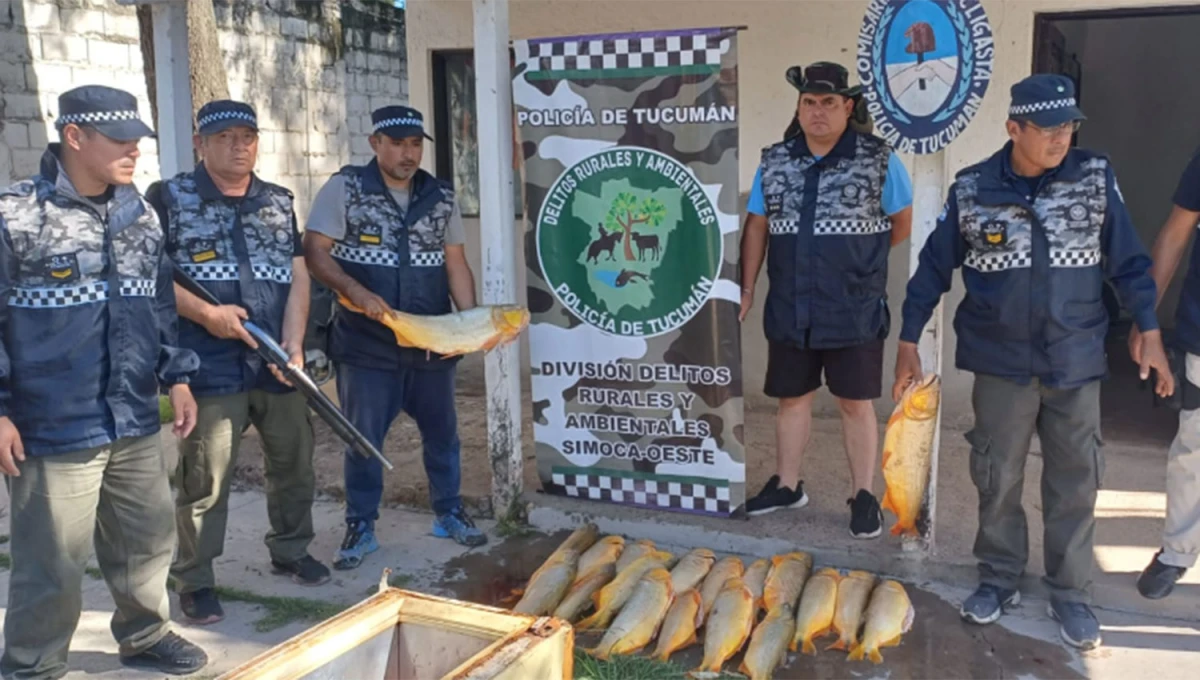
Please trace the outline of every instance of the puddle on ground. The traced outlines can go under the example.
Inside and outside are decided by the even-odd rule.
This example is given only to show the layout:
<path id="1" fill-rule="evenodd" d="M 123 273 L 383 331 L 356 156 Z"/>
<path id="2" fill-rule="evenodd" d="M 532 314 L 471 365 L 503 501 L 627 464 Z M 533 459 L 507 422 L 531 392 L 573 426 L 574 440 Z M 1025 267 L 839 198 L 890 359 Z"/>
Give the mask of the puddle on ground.
<path id="1" fill-rule="evenodd" d="M 964 623 L 959 617 L 957 607 L 934 594 L 905 583 L 917 613 L 912 628 L 897 647 L 881 649 L 884 660 L 878 667 L 869 661 L 847 662 L 845 652 L 824 650 L 837 638 L 831 635 L 818 641 L 817 656 L 789 653 L 787 661 L 775 672 L 776 679 L 807 678 L 887 678 L 894 680 L 909 678 L 933 679 L 1030 677 L 1052 679 L 1085 678 L 1072 666 L 1072 655 L 1062 645 L 1020 635 L 998 625 L 982 627 Z M 513 591 L 522 588 L 530 575 L 571 532 L 563 531 L 548 535 L 535 535 L 507 540 L 486 553 L 471 552 L 449 561 L 444 568 L 444 575 L 465 574 L 467 578 L 441 584 L 450 597 L 492 606 L 511 607 L 516 601 Z M 700 643 L 672 655 L 670 660 L 689 670 L 699 667 L 703 654 L 703 630 L 699 631 Z M 592 647 L 599 641 L 600 633 L 576 633 L 576 647 Z M 726 672 L 735 672 L 741 662 L 741 652 L 725 663 Z"/>

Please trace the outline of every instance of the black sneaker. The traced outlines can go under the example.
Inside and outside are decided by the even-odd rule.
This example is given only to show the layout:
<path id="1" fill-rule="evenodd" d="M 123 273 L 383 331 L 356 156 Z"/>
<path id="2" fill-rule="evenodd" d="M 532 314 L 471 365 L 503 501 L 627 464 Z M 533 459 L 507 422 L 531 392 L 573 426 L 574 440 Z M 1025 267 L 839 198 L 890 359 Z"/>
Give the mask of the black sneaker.
<path id="1" fill-rule="evenodd" d="M 869 539 L 881 536 L 883 516 L 878 500 L 868 491 L 861 488 L 855 497 L 847 500 L 847 504 L 851 506 L 852 517 L 850 525 L 850 532 L 853 537 L 859 539 Z"/>
<path id="2" fill-rule="evenodd" d="M 207 625 L 221 621 L 224 617 L 223 611 L 216 594 L 212 588 L 203 588 L 196 591 L 180 594 L 180 605 L 183 613 L 190 623 L 201 625 Z"/>
<path id="3" fill-rule="evenodd" d="M 306 555 L 302 558 L 293 562 L 286 563 L 271 559 L 272 573 L 291 575 L 293 581 L 299 584 L 309 586 L 317 586 L 330 581 L 331 573 L 329 569 L 310 555 Z"/>
<path id="4" fill-rule="evenodd" d="M 787 508 L 797 509 L 807 505 L 808 499 L 803 490 L 803 481 L 798 482 L 795 490 L 780 486 L 780 478 L 774 474 L 759 493 L 746 501 L 746 511 L 748 515 L 754 516 L 761 515 Z"/>
<path id="5" fill-rule="evenodd" d="M 208 664 L 208 657 L 202 649 L 173 632 L 169 632 L 162 639 L 141 653 L 130 656 L 123 656 L 119 659 L 124 666 L 156 671 L 176 675 L 187 675 L 200 670 Z"/>
<path id="6" fill-rule="evenodd" d="M 1176 582 L 1186 573 L 1187 569 L 1164 564 L 1160 559 L 1163 551 L 1160 550 L 1149 565 L 1145 569 L 1137 580 L 1137 589 L 1142 596 L 1149 599 L 1160 599 L 1169 595 L 1172 591 Z"/>

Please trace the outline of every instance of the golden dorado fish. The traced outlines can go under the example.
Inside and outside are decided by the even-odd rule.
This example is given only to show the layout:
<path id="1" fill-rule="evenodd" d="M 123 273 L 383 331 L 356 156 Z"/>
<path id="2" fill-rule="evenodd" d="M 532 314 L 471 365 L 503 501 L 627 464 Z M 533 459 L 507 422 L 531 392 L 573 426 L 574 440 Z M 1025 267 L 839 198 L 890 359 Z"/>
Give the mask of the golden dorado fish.
<path id="1" fill-rule="evenodd" d="M 699 591 L 693 588 L 676 595 L 661 627 L 653 657 L 661 661 L 667 661 L 672 653 L 689 646 L 697 642 L 696 632 L 703 622 L 702 600 Z"/>
<path id="2" fill-rule="evenodd" d="M 616 570 L 615 565 L 624 547 L 625 538 L 619 536 L 609 535 L 599 540 L 589 548 L 581 555 L 577 572 L 576 582 L 584 578 L 586 574 L 594 568 L 609 564 L 614 565 L 614 573 Z"/>
<path id="3" fill-rule="evenodd" d="M 579 554 L 581 560 L 583 554 L 596 542 L 599 536 L 599 531 L 597 525 L 593 523 L 588 523 L 573 531 L 538 568 L 529 579 L 531 584 L 547 566 L 555 564 L 561 559 L 563 553 L 573 549 Z"/>
<path id="4" fill-rule="evenodd" d="M 887 489 L 880 507 L 896 515 L 897 520 L 890 530 L 891 535 L 919 536 L 916 522 L 928 486 L 940 396 L 940 381 L 937 374 L 926 374 L 922 380 L 907 387 L 888 421 L 883 446 L 882 467 Z"/>
<path id="5" fill-rule="evenodd" d="M 868 656 L 874 664 L 882 664 L 883 658 L 879 651 L 881 647 L 897 646 L 902 635 L 910 630 L 915 614 L 912 604 L 903 586 L 895 580 L 885 580 L 873 592 L 865 614 L 865 624 L 861 640 L 851 651 L 848 657 L 848 661 L 858 661 Z"/>
<path id="6" fill-rule="evenodd" d="M 639 581 L 629 599 L 591 654 L 602 661 L 613 655 L 629 654 L 639 651 L 652 640 L 669 608 L 672 600 L 671 580 L 668 571 L 660 566 L 647 572 Z"/>
<path id="7" fill-rule="evenodd" d="M 569 549 L 552 557 L 531 580 L 519 602 L 513 607 L 512 612 L 533 615 L 547 615 L 556 608 L 574 580 L 580 552 L 573 549 Z"/>
<path id="8" fill-rule="evenodd" d="M 630 564 L 639 558 L 656 550 L 655 543 L 651 540 L 643 539 L 631 544 L 625 544 L 622 552 L 617 561 L 617 570 L 619 574 L 622 571 Z"/>
<path id="9" fill-rule="evenodd" d="M 716 598 L 711 613 L 705 626 L 704 655 L 700 667 L 693 672 L 693 676 L 702 673 L 720 673 L 724 663 L 741 649 L 749 637 L 753 626 L 755 609 L 753 596 L 741 577 L 735 577 L 726 581 Z"/>
<path id="10" fill-rule="evenodd" d="M 858 633 L 862 622 L 865 609 L 876 580 L 874 575 L 864 571 L 851 571 L 839 582 L 836 609 L 833 622 L 834 629 L 839 633 L 839 639 L 830 645 L 827 650 L 834 649 L 848 651 L 858 642 Z"/>
<path id="11" fill-rule="evenodd" d="M 751 680 L 769 680 L 773 678 L 774 669 L 786 659 L 789 642 L 793 637 L 796 624 L 792 605 L 786 602 L 773 609 L 767 616 L 754 630 L 750 642 L 739 669 L 741 673 L 749 676 Z"/>
<path id="12" fill-rule="evenodd" d="M 756 610 L 762 606 L 766 580 L 771 567 L 771 562 L 765 559 L 760 559 L 753 562 L 746 570 L 744 576 L 745 583 L 750 590 L 753 597 Z"/>
<path id="13" fill-rule="evenodd" d="M 554 611 L 553 616 L 564 619 L 569 622 L 574 623 L 584 611 L 593 605 L 593 597 L 601 588 L 609 583 L 616 576 L 615 563 L 608 563 L 599 566 L 595 566 L 589 571 L 576 579 Z"/>
<path id="14" fill-rule="evenodd" d="M 812 557 L 805 552 L 795 552 L 782 555 L 778 555 L 772 558 L 772 567 L 764 587 L 763 604 L 769 613 L 783 604 L 789 605 L 794 609 L 810 573 L 812 565 Z"/>
<path id="15" fill-rule="evenodd" d="M 485 352 L 516 339 L 529 323 L 530 315 L 527 309 L 518 305 L 481 305 L 468 310 L 439 315 L 416 315 L 394 310 L 381 322 L 394 333 L 398 346 L 418 348 L 450 357 L 481 351 Z M 348 310 L 359 313 L 365 312 L 340 294 L 337 300 Z"/>
<path id="16" fill-rule="evenodd" d="M 663 568 L 672 557 L 671 553 L 663 551 L 654 551 L 639 558 L 623 570 L 619 571 L 614 579 L 593 595 L 596 612 L 576 625 L 579 630 L 606 628 L 616 615 L 630 598 L 637 584 L 646 573 L 655 568 Z"/>
<path id="17" fill-rule="evenodd" d="M 716 559 L 712 550 L 700 548 L 691 551 L 682 558 L 671 572 L 671 576 L 673 592 L 679 593 L 694 588 L 699 585 L 710 570 Z"/>
<path id="18" fill-rule="evenodd" d="M 818 650 L 812 641 L 831 632 L 836 609 L 838 586 L 842 576 L 835 570 L 828 567 L 819 570 L 808 579 L 805 585 L 796 614 L 796 627 L 790 646 L 791 651 L 796 651 L 799 646 L 805 654 L 816 655 Z"/>
<path id="19" fill-rule="evenodd" d="M 741 578 L 744 573 L 744 564 L 739 557 L 730 556 L 722 559 L 716 563 L 706 576 L 701 586 L 700 591 L 702 598 L 703 615 L 706 618 L 713 608 L 714 603 L 726 580 L 736 577 Z"/>

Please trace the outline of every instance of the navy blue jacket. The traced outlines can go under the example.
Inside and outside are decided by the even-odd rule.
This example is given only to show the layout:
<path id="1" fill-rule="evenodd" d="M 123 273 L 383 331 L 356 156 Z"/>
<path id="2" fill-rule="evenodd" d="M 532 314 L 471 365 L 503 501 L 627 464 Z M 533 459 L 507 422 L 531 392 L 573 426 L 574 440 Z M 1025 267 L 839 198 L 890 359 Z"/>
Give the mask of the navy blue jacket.
<path id="1" fill-rule="evenodd" d="M 280 342 L 292 278 L 293 258 L 302 256 L 291 191 L 253 176 L 245 197 L 227 197 L 217 188 L 201 162 L 194 171 L 151 185 L 147 191 L 146 199 L 157 211 L 165 231 L 167 255 L 222 303 L 246 308 L 250 320 Z M 215 338 L 201 325 L 181 317 L 179 324 L 179 344 L 198 353 L 202 368 L 190 385 L 196 397 L 235 394 L 257 389 L 280 393 L 292 391 L 276 379 L 258 353 L 240 340 Z"/>
<path id="2" fill-rule="evenodd" d="M 339 171 L 345 179 L 346 232 L 342 239 L 336 242 L 330 252 L 346 274 L 382 298 L 394 310 L 423 315 L 439 315 L 452 312 L 445 258 L 445 235 L 454 208 L 454 193 L 448 184 L 419 169 L 414 177 L 409 207 L 402 213 L 384 182 L 376 161 L 372 160 L 367 166 L 346 166 Z M 433 370 L 453 367 L 460 357 L 448 359 L 419 349 L 399 347 L 391 330 L 362 314 L 346 310 L 339 304 L 336 308 L 329 341 L 330 356 L 335 361 L 381 369 L 408 367 Z"/>
<path id="3" fill-rule="evenodd" d="M 1101 297 L 1106 277 L 1142 331 L 1157 329 L 1154 282 L 1148 273 L 1151 262 L 1132 225 L 1107 157 L 1073 148 L 1059 167 L 1045 174 L 1033 195 L 1028 182 L 1014 173 L 1010 165 L 1011 142 L 992 157 L 957 174 L 945 208 L 920 255 L 919 268 L 908 284 L 900 340 L 916 343 L 938 300 L 950 287 L 953 270 L 961 266 L 966 294 L 953 320 L 958 339 L 955 364 L 962 370 L 997 376 L 1027 385 L 1036 376 L 1044 385 L 1066 390 L 1107 376 L 1104 342 L 1110 319 Z"/>
<path id="4" fill-rule="evenodd" d="M 163 235 L 157 216 L 133 186 L 116 187 L 106 205 L 107 219 L 77 192 L 59 166 L 57 143 L 43 155 L 39 175 L 0 191 L 0 413 L 10 417 L 20 434 L 27 453 L 36 456 L 77 451 L 107 445 L 119 439 L 152 435 L 160 430 L 158 399 L 160 387 L 187 383 L 200 366 L 196 354 L 176 347 L 176 313 L 170 264 L 163 252 Z"/>

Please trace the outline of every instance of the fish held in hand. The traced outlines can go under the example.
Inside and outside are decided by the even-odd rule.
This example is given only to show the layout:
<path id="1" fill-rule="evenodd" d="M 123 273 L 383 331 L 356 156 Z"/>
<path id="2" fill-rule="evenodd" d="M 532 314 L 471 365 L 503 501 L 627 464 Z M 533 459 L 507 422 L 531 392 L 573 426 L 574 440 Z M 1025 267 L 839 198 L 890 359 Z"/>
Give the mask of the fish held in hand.
<path id="1" fill-rule="evenodd" d="M 872 594 L 865 616 L 864 630 L 860 642 L 853 647 L 848 657 L 848 661 L 858 661 L 866 657 L 876 664 L 881 664 L 883 659 L 879 648 L 899 645 L 901 637 L 910 630 L 914 619 L 915 611 L 904 587 L 896 581 L 888 580 L 880 584 Z"/>
<path id="2" fill-rule="evenodd" d="M 887 423 L 883 447 L 882 468 L 887 490 L 880 506 L 895 515 L 897 520 L 890 530 L 893 535 L 920 536 L 916 524 L 928 487 L 940 397 L 940 378 L 931 372 L 919 382 L 907 387 Z"/>
<path id="3" fill-rule="evenodd" d="M 672 653 L 689 646 L 697 642 L 696 632 L 703 622 L 702 600 L 699 591 L 695 589 L 689 589 L 677 595 L 666 615 L 659 634 L 657 645 L 653 657 L 661 661 L 667 661 Z"/>
<path id="4" fill-rule="evenodd" d="M 442 315 L 418 315 L 394 310 L 381 322 L 393 332 L 398 346 L 417 348 L 451 357 L 482 351 L 486 352 L 515 340 L 528 326 L 530 315 L 526 308 L 518 305 L 483 305 L 470 309 Z M 364 313 L 364 311 L 339 294 L 339 303 L 351 312 Z"/>
<path id="5" fill-rule="evenodd" d="M 613 579 L 616 573 L 615 564 L 609 563 L 593 567 L 589 572 L 577 577 L 554 611 L 552 615 L 572 623 L 594 603 L 593 598 L 596 593 Z"/>
<path id="6" fill-rule="evenodd" d="M 605 660 L 614 655 L 629 654 L 639 651 L 652 640 L 664 618 L 671 603 L 672 593 L 669 573 L 663 567 L 657 567 L 647 572 L 637 583 L 631 596 L 604 635 L 597 647 L 589 652 L 598 659 Z"/>
<path id="7" fill-rule="evenodd" d="M 783 604 L 787 604 L 794 609 L 811 571 L 812 557 L 802 551 L 772 557 L 772 567 L 764 588 L 763 603 L 769 613 Z"/>
<path id="8" fill-rule="evenodd" d="M 838 584 L 837 602 L 833 625 L 840 638 L 826 649 L 848 651 L 858 643 L 858 634 L 863 618 L 864 612 L 877 578 L 873 574 L 863 571 L 850 571 Z"/>
<path id="9" fill-rule="evenodd" d="M 789 643 L 795 633 L 795 616 L 791 603 L 782 603 L 769 613 L 765 619 L 755 627 L 741 665 L 739 671 L 754 680 L 771 680 L 775 669 L 786 659 Z"/>
<path id="10" fill-rule="evenodd" d="M 696 587 L 701 583 L 716 561 L 715 554 L 711 550 L 700 548 L 691 551 L 685 555 L 671 571 L 672 586 L 675 593 L 682 592 Z"/>
<path id="11" fill-rule="evenodd" d="M 800 648 L 804 654 L 817 655 L 817 650 L 813 640 L 820 638 L 831 631 L 836 610 L 838 585 L 842 577 L 835 569 L 824 568 L 819 570 L 808 579 L 803 590 L 796 613 L 796 627 L 790 647 L 792 652 Z"/>
<path id="12" fill-rule="evenodd" d="M 531 580 L 519 602 L 513 607 L 512 612 L 539 616 L 551 613 L 559 604 L 574 580 L 580 553 L 572 548 L 553 556 Z"/>

